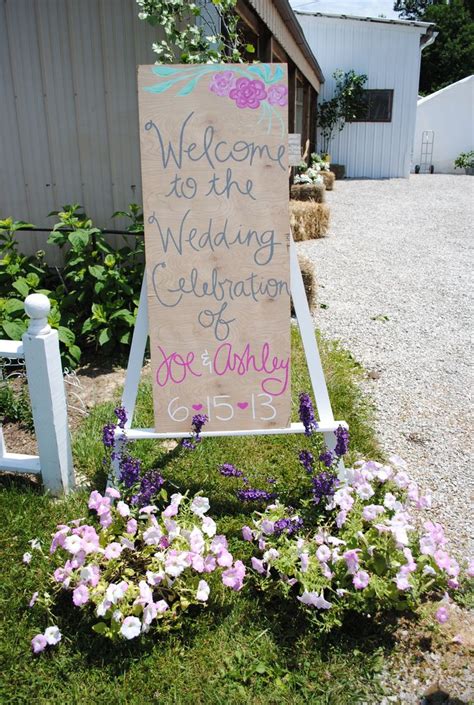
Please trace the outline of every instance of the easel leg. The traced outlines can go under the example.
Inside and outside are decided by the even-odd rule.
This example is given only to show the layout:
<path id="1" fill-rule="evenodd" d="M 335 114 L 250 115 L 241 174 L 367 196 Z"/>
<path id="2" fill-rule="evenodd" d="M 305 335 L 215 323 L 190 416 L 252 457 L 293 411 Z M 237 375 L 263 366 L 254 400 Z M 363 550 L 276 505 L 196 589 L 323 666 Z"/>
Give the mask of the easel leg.
<path id="1" fill-rule="evenodd" d="M 125 409 L 127 414 L 127 421 L 125 427 L 130 428 L 132 424 L 135 409 L 136 401 L 145 352 L 148 335 L 148 322 L 146 272 L 143 277 L 137 317 L 133 334 L 122 399 L 122 405 Z"/>

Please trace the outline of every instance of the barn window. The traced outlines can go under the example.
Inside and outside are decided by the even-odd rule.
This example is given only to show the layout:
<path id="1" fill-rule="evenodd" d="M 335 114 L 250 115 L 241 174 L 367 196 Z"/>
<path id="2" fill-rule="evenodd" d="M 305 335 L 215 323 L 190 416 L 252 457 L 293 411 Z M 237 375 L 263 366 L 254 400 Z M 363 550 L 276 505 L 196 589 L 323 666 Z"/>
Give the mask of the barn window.
<path id="1" fill-rule="evenodd" d="M 370 89 L 363 91 L 363 107 L 359 117 L 348 121 L 353 122 L 391 122 L 392 118 L 393 89 Z"/>

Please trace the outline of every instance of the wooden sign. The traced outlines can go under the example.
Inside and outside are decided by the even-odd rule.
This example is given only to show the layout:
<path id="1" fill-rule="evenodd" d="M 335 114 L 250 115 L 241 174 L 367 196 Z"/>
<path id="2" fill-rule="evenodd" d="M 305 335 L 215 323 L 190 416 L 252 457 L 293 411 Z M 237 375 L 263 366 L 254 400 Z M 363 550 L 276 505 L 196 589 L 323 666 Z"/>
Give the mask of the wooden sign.
<path id="1" fill-rule="evenodd" d="M 288 148 L 289 166 L 299 166 L 302 160 L 301 147 L 301 134 L 293 133 L 288 135 Z"/>
<path id="2" fill-rule="evenodd" d="M 289 254 L 287 91 L 286 65 L 272 64 L 194 65 L 140 66 L 138 83 L 150 342 L 156 431 L 165 432 L 190 430 L 193 414 L 208 415 L 207 430 L 265 429 L 290 425 L 290 307 Z"/>

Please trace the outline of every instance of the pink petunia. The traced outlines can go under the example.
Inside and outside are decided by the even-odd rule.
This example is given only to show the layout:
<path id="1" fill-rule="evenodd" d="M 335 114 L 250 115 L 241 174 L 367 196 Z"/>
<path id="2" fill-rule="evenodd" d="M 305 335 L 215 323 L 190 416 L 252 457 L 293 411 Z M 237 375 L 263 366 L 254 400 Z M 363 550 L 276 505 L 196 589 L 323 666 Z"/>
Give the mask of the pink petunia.
<path id="1" fill-rule="evenodd" d="M 80 607 L 87 603 L 89 599 L 89 590 L 86 585 L 82 584 L 75 588 L 73 592 L 73 602 L 76 607 Z"/>
<path id="2" fill-rule="evenodd" d="M 236 591 L 239 591 L 243 586 L 243 582 L 246 572 L 244 564 L 239 560 L 237 560 L 232 568 L 230 568 L 222 573 L 222 580 L 223 584 L 231 588 Z"/>
<path id="3" fill-rule="evenodd" d="M 441 606 L 437 611 L 435 615 L 436 620 L 441 624 L 442 624 L 446 623 L 449 619 L 449 611 L 447 607 L 443 606 Z"/>
<path id="4" fill-rule="evenodd" d="M 368 585 L 370 581 L 370 576 L 366 571 L 360 570 L 353 577 L 353 584 L 356 589 L 365 589 Z"/>
<path id="5" fill-rule="evenodd" d="M 31 645 L 32 649 L 35 654 L 41 653 L 47 646 L 47 640 L 43 634 L 37 634 L 31 641 Z"/>

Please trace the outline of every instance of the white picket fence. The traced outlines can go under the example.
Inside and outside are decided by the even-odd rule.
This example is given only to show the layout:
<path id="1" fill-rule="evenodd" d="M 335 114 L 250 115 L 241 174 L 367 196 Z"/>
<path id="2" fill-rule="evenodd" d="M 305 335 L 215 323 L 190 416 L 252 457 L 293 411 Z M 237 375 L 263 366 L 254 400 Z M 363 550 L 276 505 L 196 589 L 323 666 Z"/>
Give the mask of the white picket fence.
<path id="1" fill-rule="evenodd" d="M 13 360 L 24 359 L 25 363 L 34 424 L 38 447 L 38 456 L 7 452 L 3 431 L 0 424 L 0 470 L 16 473 L 41 474 L 44 487 L 54 494 L 60 494 L 74 488 L 74 474 L 67 411 L 66 396 L 59 347 L 58 332 L 50 327 L 47 320 L 50 310 L 50 302 L 44 294 L 30 294 L 25 301 L 25 310 L 30 319 L 29 327 L 21 341 L 0 340 L 0 357 Z"/>

